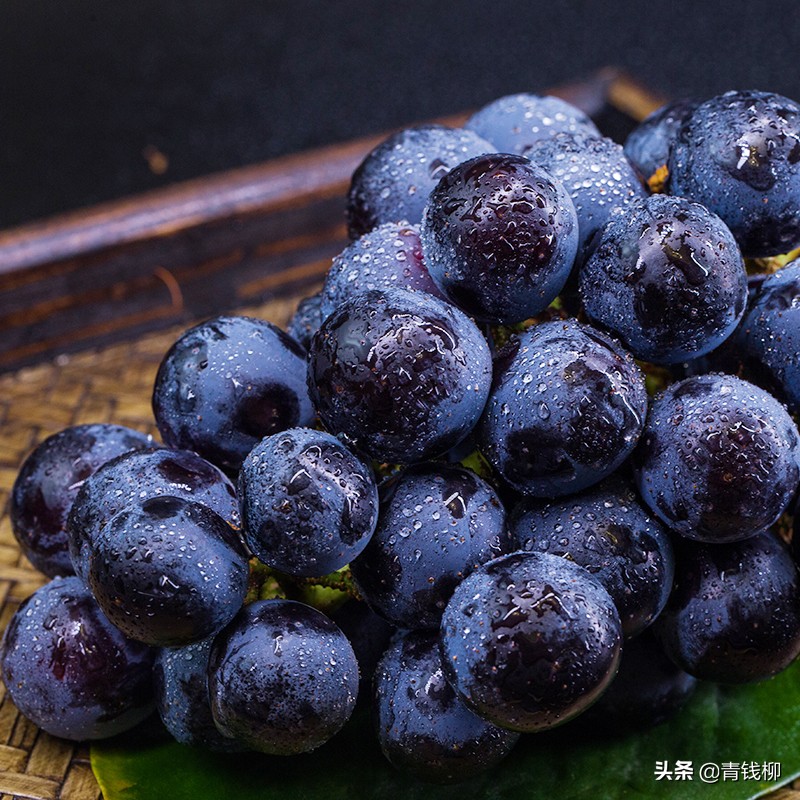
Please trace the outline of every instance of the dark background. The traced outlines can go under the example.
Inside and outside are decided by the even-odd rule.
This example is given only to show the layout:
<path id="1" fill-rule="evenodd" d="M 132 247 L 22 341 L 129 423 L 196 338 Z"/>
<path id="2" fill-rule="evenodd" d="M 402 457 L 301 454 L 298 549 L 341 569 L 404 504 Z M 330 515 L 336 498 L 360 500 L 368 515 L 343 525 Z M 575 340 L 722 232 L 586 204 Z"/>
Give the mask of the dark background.
<path id="1" fill-rule="evenodd" d="M 220 0 L 112 2 L 108 0 L 0 0 L 0 228 L 200 175 L 479 106 L 505 93 L 537 90 L 585 76 L 605 65 L 620 66 L 664 95 L 707 97 L 730 88 L 770 89 L 800 99 L 800 8 L 795 0 L 756 2 L 705 0 L 514 2 L 419 0 L 400 2 Z"/>

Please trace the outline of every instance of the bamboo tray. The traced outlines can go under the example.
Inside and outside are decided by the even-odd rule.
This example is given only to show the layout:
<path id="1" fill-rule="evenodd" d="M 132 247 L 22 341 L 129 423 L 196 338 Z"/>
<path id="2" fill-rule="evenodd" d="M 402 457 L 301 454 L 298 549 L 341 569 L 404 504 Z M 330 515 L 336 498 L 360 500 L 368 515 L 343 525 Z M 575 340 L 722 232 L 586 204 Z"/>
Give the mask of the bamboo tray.
<path id="1" fill-rule="evenodd" d="M 302 296 L 316 289 L 332 257 L 345 246 L 344 197 L 353 169 L 382 136 L 337 145 L 202 179 L 0 233 L 0 520 L 0 631 L 21 602 L 46 580 L 21 555 L 12 533 L 7 511 L 9 492 L 22 460 L 39 441 L 68 425 L 111 421 L 156 434 L 149 405 L 154 374 L 165 351 L 187 325 L 204 317 L 231 310 L 257 315 L 284 326 Z M 0 683 L 0 799 L 97 800 L 101 794 L 88 760 L 88 749 L 44 734 L 17 712 Z M 604 70 L 586 81 L 550 90 L 590 112 L 606 130 L 624 131 L 664 101 L 615 70 Z M 800 793 L 785 788 L 773 796 L 778 800 L 800 799 Z M 460 125 L 464 115 L 442 121 Z"/>

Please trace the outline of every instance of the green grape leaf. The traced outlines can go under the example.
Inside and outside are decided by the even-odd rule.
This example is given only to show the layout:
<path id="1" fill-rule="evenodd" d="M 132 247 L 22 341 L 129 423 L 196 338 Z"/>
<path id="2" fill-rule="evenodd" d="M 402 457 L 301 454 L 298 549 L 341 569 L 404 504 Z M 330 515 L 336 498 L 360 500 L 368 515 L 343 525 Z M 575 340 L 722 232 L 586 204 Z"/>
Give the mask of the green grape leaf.
<path id="1" fill-rule="evenodd" d="M 757 797 L 800 775 L 800 662 L 769 681 L 743 687 L 701 686 L 690 704 L 674 719 L 648 731 L 616 739 L 607 736 L 593 740 L 569 725 L 551 732 L 524 736 L 507 761 L 468 785 L 469 796 L 484 800 L 508 798 L 575 800 L 658 800 L 663 797 L 684 800 L 722 800 Z M 465 786 L 433 787 L 413 781 L 397 772 L 383 759 L 369 725 L 368 712 L 360 708 L 345 728 L 332 741 L 312 754 L 281 758 L 248 753 L 221 756 L 171 742 L 161 727 L 152 723 L 111 741 L 95 743 L 91 750 L 92 765 L 106 800 L 201 800 L 205 798 L 234 797 L 238 800 L 353 800 L 421 800 L 429 797 L 464 800 Z M 677 761 L 692 762 L 691 780 L 656 780 L 657 762 L 665 762 L 673 774 Z M 702 765 L 713 764 L 721 771 L 717 783 L 703 783 L 699 773 Z M 738 777 L 722 780 L 726 763 L 730 772 Z"/>

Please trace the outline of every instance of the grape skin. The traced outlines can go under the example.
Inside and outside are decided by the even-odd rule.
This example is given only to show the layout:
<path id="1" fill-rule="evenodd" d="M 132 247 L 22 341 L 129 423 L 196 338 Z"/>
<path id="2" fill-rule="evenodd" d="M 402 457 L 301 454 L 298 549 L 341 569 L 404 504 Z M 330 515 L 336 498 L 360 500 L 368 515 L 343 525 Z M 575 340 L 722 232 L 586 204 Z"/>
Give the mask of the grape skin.
<path id="1" fill-rule="evenodd" d="M 437 783 L 453 783 L 468 780 L 501 762 L 517 742 L 519 734 L 503 729 L 480 718 L 466 707 L 444 678 L 437 632 L 406 631 L 397 635 L 384 654 L 376 671 L 373 705 L 373 714 L 379 742 L 384 755 L 396 767 L 422 780 Z"/>
<path id="2" fill-rule="evenodd" d="M 209 661 L 209 689 L 213 717 L 219 730 L 254 750 L 274 755 L 288 755 L 312 751 L 326 742 L 344 725 L 354 709 L 358 687 L 358 666 L 350 643 L 334 623 L 319 611 L 296 601 L 266 600 L 248 604 L 215 639 Z"/>
<path id="3" fill-rule="evenodd" d="M 120 454 L 152 447 L 152 437 L 123 426 L 107 424 L 90 424 L 69 427 L 47 438 L 33 450 L 22 464 L 11 491 L 9 513 L 13 532 L 23 552 L 35 568 L 49 577 L 73 574 L 74 570 L 68 549 L 67 518 L 83 483 L 102 465 Z"/>
<path id="4" fill-rule="evenodd" d="M 429 462 L 411 467 L 380 487 L 381 506 L 377 529 L 365 550 L 351 565 L 352 573 L 361 594 L 376 612 L 399 628 L 438 628 L 442 612 L 456 586 L 472 570 L 489 560 L 511 550 L 512 541 L 506 527 L 505 509 L 493 488 L 472 472 L 457 466 Z"/>
<path id="5" fill-rule="evenodd" d="M 495 559 L 474 571 L 456 589 L 444 613 L 441 628 L 442 661 L 448 681 L 473 711 L 495 724 L 520 732 L 538 732 L 565 722 L 581 713 L 601 694 L 616 673 L 622 636 L 617 608 L 600 582 L 582 567 L 558 556 L 531 552 L 517 552 Z"/>
<path id="6" fill-rule="evenodd" d="M 637 487 L 645 503 L 669 528 L 689 538 L 712 543 L 730 542 L 756 535 L 774 523 L 787 507 L 800 481 L 800 435 L 794 422 L 782 405 L 765 391 L 734 376 L 712 374 L 692 377 L 671 385 L 653 402 L 645 430 L 633 458 Z"/>
<path id="7" fill-rule="evenodd" d="M 124 454 L 106 463 L 85 481 L 78 494 L 68 517 L 66 529 L 70 556 L 76 574 L 88 582 L 89 563 L 95 537 L 116 514 L 146 499 L 161 496 L 182 497 L 205 505 L 218 514 L 233 527 L 239 527 L 239 510 L 234 486 L 222 471 L 193 452 L 162 448 L 154 450 L 143 450 Z"/>
<path id="8" fill-rule="evenodd" d="M 488 345 L 478 328 L 461 311 L 428 294 L 396 289 L 359 293 L 340 305 L 314 336 L 309 354 L 308 381 L 311 397 L 326 428 L 376 460 L 398 463 L 411 463 L 442 454 L 465 438 L 477 423 L 485 403 L 491 379 L 491 360 Z"/>
<path id="9" fill-rule="evenodd" d="M 248 564 L 246 554 L 234 530 L 220 517 L 204 505 L 177 497 L 159 496 L 133 505 L 115 515 L 94 538 L 89 562 L 88 583 L 104 614 L 129 637 L 154 646 L 173 647 L 189 644 L 215 633 L 230 621 L 244 603 L 248 579 Z"/>
<path id="10" fill-rule="evenodd" d="M 299 576 L 321 576 L 345 567 L 365 549 L 374 531 L 378 516 L 378 490 L 372 470 L 332 435 L 310 429 L 294 428 L 263 439 L 250 453 L 244 463 L 238 479 L 238 492 L 245 539 L 253 554 L 264 563 L 287 574 Z"/>
<path id="11" fill-rule="evenodd" d="M 644 378 L 630 355 L 613 338 L 574 320 L 539 323 L 513 338 L 496 358 L 493 385 L 478 431 L 479 448 L 507 483 L 523 494 L 538 497 L 557 497 L 582 490 L 610 475 L 632 451 L 642 431 L 647 408 Z"/>
<path id="12" fill-rule="evenodd" d="M 127 638 L 107 619 L 86 587 L 76 576 L 58 577 L 39 589 L 22 603 L 10 621 L 0 645 L 0 665 L 3 681 L 16 707 L 39 727 L 55 736 L 77 741 L 107 738 L 128 730 L 149 716 L 154 707 L 151 674 L 154 654 L 151 648 Z"/>
<path id="13" fill-rule="evenodd" d="M 426 263 L 431 277 L 447 298 L 478 320 L 493 323 L 518 323 L 540 313 L 553 301 L 564 285 L 575 261 L 578 244 L 578 219 L 572 202 L 564 186 L 541 167 L 520 156 L 490 153 L 459 164 L 438 182 L 426 206 L 420 233 Z"/>
<path id="14" fill-rule="evenodd" d="M 567 558 L 583 567 L 600 580 L 617 606 L 626 638 L 637 636 L 658 617 L 668 599 L 674 577 L 674 553 L 668 532 L 641 504 L 632 485 L 619 476 L 613 476 L 598 486 L 576 495 L 556 501 L 525 500 L 514 508 L 510 523 L 515 549 L 548 553 Z"/>
<path id="15" fill-rule="evenodd" d="M 156 377 L 152 401 L 156 423 L 165 443 L 174 448 L 191 450 L 227 472 L 236 474 L 248 453 L 263 437 L 287 428 L 313 424 L 314 414 L 304 379 L 305 351 L 293 338 L 271 323 L 253 318 L 221 316 L 189 329 L 174 344 L 163 358 Z"/>

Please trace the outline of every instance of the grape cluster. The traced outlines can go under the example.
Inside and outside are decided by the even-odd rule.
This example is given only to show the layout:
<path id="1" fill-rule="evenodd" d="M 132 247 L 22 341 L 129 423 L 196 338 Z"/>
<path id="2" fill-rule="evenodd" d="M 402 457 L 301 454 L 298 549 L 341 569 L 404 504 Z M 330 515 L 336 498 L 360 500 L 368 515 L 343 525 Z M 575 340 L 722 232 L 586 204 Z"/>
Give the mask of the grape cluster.
<path id="1" fill-rule="evenodd" d="M 621 146 L 603 137 L 588 117 L 559 99 L 518 94 L 489 104 L 459 129 L 425 125 L 396 133 L 368 154 L 354 175 L 346 206 L 352 242 L 334 260 L 320 293 L 303 301 L 285 333 L 264 320 L 226 315 L 191 328 L 165 354 L 153 391 L 153 412 L 164 444 L 110 424 L 71 428 L 43 442 L 24 463 L 12 493 L 12 523 L 22 549 L 53 580 L 24 603 L 7 628 L 0 650 L 3 681 L 22 712 L 51 733 L 79 740 L 116 735 L 157 709 L 167 729 L 182 744 L 284 756 L 318 749 L 348 722 L 359 695 L 371 704 L 379 745 L 391 764 L 422 780 L 449 784 L 497 765 L 522 736 L 568 723 L 608 732 L 659 723 L 686 704 L 698 679 L 737 684 L 770 678 L 800 655 L 800 534 L 791 539 L 792 503 L 800 484 L 800 435 L 792 414 L 800 410 L 800 260 L 790 263 L 800 238 L 800 110 L 774 93 L 732 92 L 705 102 L 682 101 L 655 112 Z"/>

